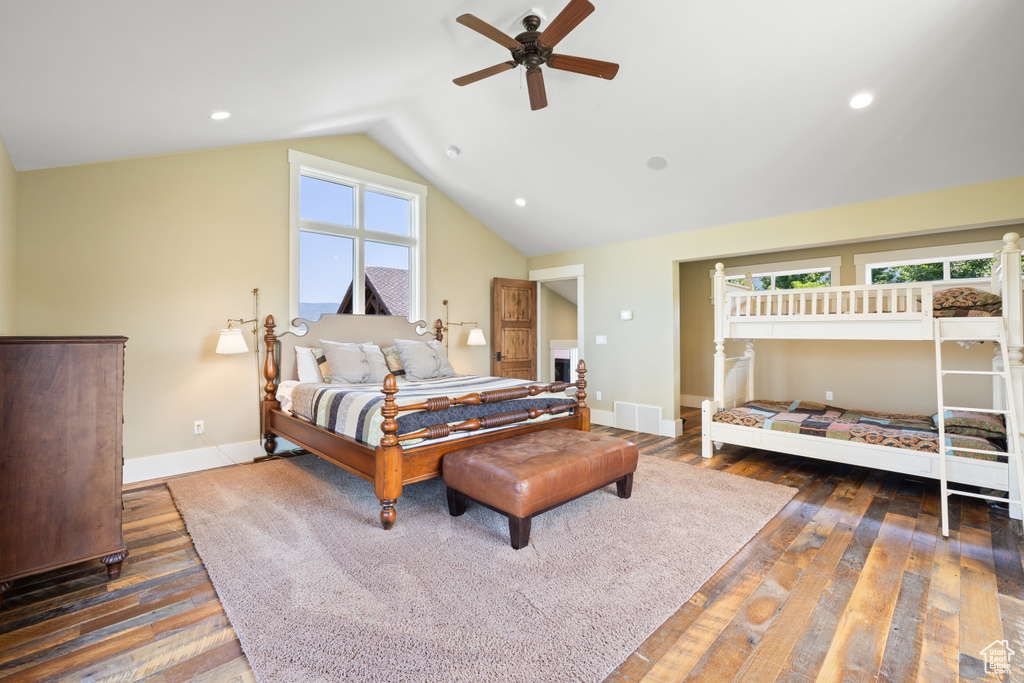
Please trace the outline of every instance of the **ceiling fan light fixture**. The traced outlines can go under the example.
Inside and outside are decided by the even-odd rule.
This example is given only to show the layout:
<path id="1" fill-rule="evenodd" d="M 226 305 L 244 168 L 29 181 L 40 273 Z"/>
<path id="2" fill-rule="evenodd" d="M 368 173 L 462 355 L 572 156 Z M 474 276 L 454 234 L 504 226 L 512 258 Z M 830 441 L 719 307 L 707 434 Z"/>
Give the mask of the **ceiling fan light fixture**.
<path id="1" fill-rule="evenodd" d="M 873 100 L 873 96 L 869 93 L 860 93 L 854 96 L 849 102 L 849 106 L 854 109 L 862 109 L 870 105 Z"/>

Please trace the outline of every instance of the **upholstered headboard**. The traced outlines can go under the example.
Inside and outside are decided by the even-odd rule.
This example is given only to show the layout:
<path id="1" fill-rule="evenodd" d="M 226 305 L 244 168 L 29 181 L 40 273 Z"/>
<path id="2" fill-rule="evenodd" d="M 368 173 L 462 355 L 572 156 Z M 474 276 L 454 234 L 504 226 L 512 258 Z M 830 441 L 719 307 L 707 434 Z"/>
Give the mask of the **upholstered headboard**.
<path id="1" fill-rule="evenodd" d="M 382 348 L 393 345 L 396 338 L 404 339 L 433 338 L 435 333 L 424 321 L 412 322 L 401 316 L 334 314 L 324 314 L 318 321 L 309 321 L 299 318 L 292 321 L 292 328 L 301 328 L 296 332 L 286 332 L 277 336 L 276 354 L 280 381 L 298 379 L 296 365 L 295 346 L 321 347 L 320 340 L 362 343 L 373 342 Z"/>

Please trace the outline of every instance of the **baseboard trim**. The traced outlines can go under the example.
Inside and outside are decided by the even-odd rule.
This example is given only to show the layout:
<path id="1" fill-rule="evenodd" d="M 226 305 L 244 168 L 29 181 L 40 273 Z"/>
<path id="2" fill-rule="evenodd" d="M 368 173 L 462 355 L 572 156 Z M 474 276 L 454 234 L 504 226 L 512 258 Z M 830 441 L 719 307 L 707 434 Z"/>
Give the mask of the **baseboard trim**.
<path id="1" fill-rule="evenodd" d="M 155 479 L 180 475 L 234 464 L 251 463 L 255 458 L 266 454 L 258 440 L 222 445 L 219 450 L 213 447 L 134 458 L 124 459 L 123 480 L 124 485 Z"/>

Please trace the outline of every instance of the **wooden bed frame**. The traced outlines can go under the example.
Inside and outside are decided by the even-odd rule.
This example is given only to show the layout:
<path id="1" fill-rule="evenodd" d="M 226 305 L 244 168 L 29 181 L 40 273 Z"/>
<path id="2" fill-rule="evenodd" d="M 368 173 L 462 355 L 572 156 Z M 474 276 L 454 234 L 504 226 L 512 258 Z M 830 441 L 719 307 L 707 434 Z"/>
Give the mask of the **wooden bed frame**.
<path id="1" fill-rule="evenodd" d="M 933 340 L 939 338 L 986 340 L 1006 339 L 1010 375 L 1018 426 L 1024 423 L 1024 387 L 1021 255 L 1018 233 L 1005 234 L 1003 247 L 996 255 L 990 289 L 1003 297 L 1003 317 L 933 317 L 932 283 L 866 285 L 790 290 L 754 291 L 726 283 L 721 262 L 713 275 L 715 314 L 714 399 L 702 403 L 702 455 L 709 459 L 723 443 L 733 444 L 939 479 L 939 454 L 714 422 L 711 415 L 757 398 L 754 389 L 755 338 L 843 340 Z M 1019 500 L 1020 483 L 1015 468 L 1006 464 L 960 457 L 947 458 L 949 481 L 1006 491 Z M 724 342 L 727 338 L 747 340 L 744 356 L 726 358 Z M 993 407 L 1005 409 L 1004 392 L 995 386 Z M 1019 505 L 1010 505 L 1010 515 L 1018 520 L 1023 515 Z"/>
<path id="2" fill-rule="evenodd" d="M 273 454 L 278 436 L 372 483 L 381 506 L 380 518 L 384 529 L 390 529 L 396 521 L 395 505 L 404 485 L 441 476 L 441 460 L 446 453 L 473 445 L 507 438 L 512 435 L 555 428 L 566 428 L 589 431 L 590 415 L 586 400 L 586 364 L 581 360 L 577 368 L 578 378 L 575 383 L 558 382 L 473 393 L 454 399 L 435 397 L 407 406 L 395 405 L 395 395 L 399 392 L 394 375 L 387 375 L 381 390 L 385 395 L 381 443 L 372 445 L 322 429 L 303 419 L 282 411 L 276 394 L 279 381 L 297 379 L 295 346 L 320 346 L 320 339 L 344 342 L 373 342 L 382 347 L 394 345 L 394 339 L 443 338 L 441 320 L 436 320 L 433 333 L 427 332 L 425 322 L 411 323 L 399 316 L 349 315 L 324 314 L 318 321 L 294 320 L 292 326 L 306 331 L 275 334 L 276 325 L 273 316 L 266 317 L 264 378 L 265 382 L 261 413 L 261 427 L 266 453 Z M 543 409 L 519 410 L 465 421 L 453 426 L 444 423 L 399 436 L 395 419 L 400 412 L 414 410 L 437 411 L 461 405 L 475 405 L 532 396 L 545 392 L 559 393 L 575 386 L 575 403 L 555 404 Z M 462 438 L 433 442 L 457 432 L 467 433 Z M 548 420 L 523 424 L 515 424 L 548 414 Z M 402 442 L 422 438 L 422 443 L 404 447 Z"/>

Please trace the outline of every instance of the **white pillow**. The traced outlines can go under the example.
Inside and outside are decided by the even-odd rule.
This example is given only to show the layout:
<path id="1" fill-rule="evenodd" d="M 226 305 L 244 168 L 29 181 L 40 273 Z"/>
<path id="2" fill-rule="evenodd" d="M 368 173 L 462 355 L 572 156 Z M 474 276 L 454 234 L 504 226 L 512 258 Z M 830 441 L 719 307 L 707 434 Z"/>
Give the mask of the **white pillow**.
<path id="1" fill-rule="evenodd" d="M 382 382 L 389 372 L 381 349 L 373 344 L 343 343 L 320 340 L 325 353 L 333 383 L 350 383 L 354 384 Z"/>
<path id="2" fill-rule="evenodd" d="M 406 377 L 410 379 L 425 379 L 445 377 L 454 375 L 455 371 L 445 355 L 443 345 L 438 340 L 422 341 L 417 341 L 396 339 L 395 341 L 402 364 L 405 370 Z"/>
<path id="3" fill-rule="evenodd" d="M 314 352 L 320 350 L 310 347 L 295 346 L 298 382 L 303 383 L 320 383 L 324 381 L 319 368 L 319 364 Z"/>

